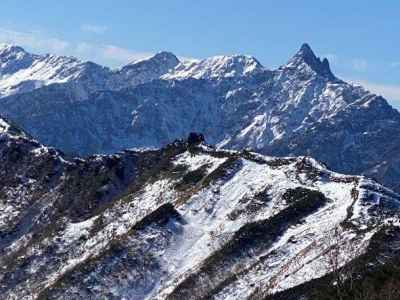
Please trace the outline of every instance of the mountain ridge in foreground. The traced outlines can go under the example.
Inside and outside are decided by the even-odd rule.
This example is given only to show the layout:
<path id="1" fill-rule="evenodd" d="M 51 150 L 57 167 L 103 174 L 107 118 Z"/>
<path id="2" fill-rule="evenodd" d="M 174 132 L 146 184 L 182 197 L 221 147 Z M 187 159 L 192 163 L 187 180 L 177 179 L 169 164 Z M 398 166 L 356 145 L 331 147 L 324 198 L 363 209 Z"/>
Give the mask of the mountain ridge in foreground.
<path id="1" fill-rule="evenodd" d="M 126 151 L 113 155 L 94 155 L 85 159 L 65 157 L 61 152 L 44 146 L 21 133 L 9 131 L 10 126 L 3 120 L 0 135 L 0 229 L 0 291 L 3 298 L 60 299 L 114 298 L 145 299 L 259 299 L 279 297 L 286 292 L 292 295 L 314 297 L 300 287 L 321 277 L 334 276 L 339 267 L 352 266 L 355 260 L 363 258 L 367 269 L 350 268 L 356 278 L 361 278 L 398 258 L 398 214 L 400 203 L 399 195 L 364 177 L 343 175 L 327 170 L 325 166 L 308 157 L 268 157 L 246 151 L 217 150 L 202 143 L 202 137 L 194 135 L 187 141 L 178 140 L 159 150 Z M 339 265 L 329 264 L 329 253 L 338 253 Z"/>

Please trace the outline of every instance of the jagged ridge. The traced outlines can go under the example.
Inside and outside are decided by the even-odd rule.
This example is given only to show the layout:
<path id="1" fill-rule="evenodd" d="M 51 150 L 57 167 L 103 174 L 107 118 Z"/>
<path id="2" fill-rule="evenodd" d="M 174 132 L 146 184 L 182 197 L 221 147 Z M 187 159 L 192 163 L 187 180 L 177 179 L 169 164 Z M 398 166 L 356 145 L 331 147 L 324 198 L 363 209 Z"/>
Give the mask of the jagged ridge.
<path id="1" fill-rule="evenodd" d="M 57 151 L 43 146 L 25 137 L 0 133 L 0 160 L 3 167 L 0 174 L 0 247 L 1 251 L 0 292 L 5 299 L 26 297 L 56 299 L 83 299 L 93 297 L 109 297 L 141 299 L 158 299 L 182 297 L 195 300 L 204 297 L 245 299 L 262 290 L 267 294 L 288 289 L 330 272 L 322 257 L 326 246 L 322 241 L 337 227 L 343 228 L 340 238 L 343 244 L 351 242 L 361 250 L 366 248 L 371 237 L 387 220 L 397 221 L 399 205 L 398 195 L 363 177 L 341 175 L 330 171 L 313 159 L 306 157 L 281 158 L 267 157 L 248 152 L 220 151 L 198 143 L 202 139 L 190 139 L 194 142 L 177 141 L 160 150 L 138 152 L 130 151 L 111 156 L 93 156 L 85 160 L 67 158 Z M 346 252 L 346 262 L 359 254 Z"/>
<path id="2" fill-rule="evenodd" d="M 4 98 L 0 102 L 0 109 L 3 115 L 14 121 L 43 143 L 60 148 L 66 152 L 87 155 L 95 153 L 112 153 L 127 148 L 161 147 L 177 138 L 185 137 L 190 131 L 200 131 L 206 135 L 209 142 L 223 148 L 250 149 L 269 155 L 310 155 L 324 162 L 337 171 L 370 176 L 398 191 L 400 190 L 400 157 L 397 150 L 400 144 L 400 114 L 381 97 L 372 94 L 360 87 L 344 82 L 333 75 L 327 61 L 319 59 L 305 43 L 289 62 L 276 70 L 267 70 L 254 58 L 240 55 L 216 57 L 194 62 L 180 62 L 173 54 L 163 52 L 149 59 L 132 63 L 113 74 L 113 87 L 108 80 L 92 80 L 101 84 L 89 89 L 82 79 L 40 88 L 32 92 Z M 123 89 L 116 91 L 97 91 L 103 89 Z"/>
<path id="3" fill-rule="evenodd" d="M 112 70 L 106 67 L 101 66 L 92 62 L 84 62 L 72 57 L 59 56 L 47 54 L 48 55 L 37 55 L 26 52 L 23 48 L 12 45 L 4 45 L 0 47 L 0 97 L 21 93 L 29 92 L 36 89 L 53 84 L 65 84 L 69 85 L 70 93 L 74 95 L 75 101 L 80 100 L 85 100 L 90 93 L 102 90 L 119 90 L 128 87 L 132 87 L 136 85 L 156 79 L 175 67 L 179 62 L 176 56 L 168 52 L 161 52 L 144 60 L 133 62 L 116 70 Z"/>

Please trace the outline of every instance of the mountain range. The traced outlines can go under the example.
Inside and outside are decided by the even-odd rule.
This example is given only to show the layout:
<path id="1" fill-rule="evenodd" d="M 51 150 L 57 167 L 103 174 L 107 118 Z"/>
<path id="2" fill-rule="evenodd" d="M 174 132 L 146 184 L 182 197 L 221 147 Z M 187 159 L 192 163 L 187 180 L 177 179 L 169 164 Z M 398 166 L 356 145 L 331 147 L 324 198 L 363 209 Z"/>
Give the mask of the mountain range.
<path id="1" fill-rule="evenodd" d="M 38 55 L 29 53 L 19 46 L 9 45 L 6 44 L 0 47 L 0 97 L 29 92 L 42 87 L 54 84 L 70 84 L 72 93 L 76 100 L 86 100 L 90 93 L 101 90 L 117 90 L 126 87 L 131 87 L 158 78 L 180 63 L 177 58 L 172 54 L 167 52 L 161 52 L 146 60 L 133 62 L 118 70 L 112 70 L 106 67 L 101 66 L 92 62 L 83 62 L 73 57 L 58 56 L 49 54 L 45 55 Z"/>
<path id="2" fill-rule="evenodd" d="M 385 99 L 369 92 L 360 86 L 348 83 L 336 77 L 331 71 L 328 60 L 318 58 L 308 44 L 304 44 L 286 64 L 274 70 L 266 69 L 254 57 L 241 55 L 211 57 L 202 60 L 180 61 L 173 53 L 161 52 L 150 58 L 133 62 L 117 70 L 112 70 L 90 62 L 81 62 L 75 58 L 59 57 L 52 55 L 33 55 L 16 46 L 4 46 L 0 51 L 0 112 L 42 143 L 56 147 L 69 154 L 85 156 L 97 153 L 111 154 L 128 148 L 144 149 L 162 147 L 178 138 L 186 137 L 190 131 L 203 132 L 208 143 L 227 149 L 250 149 L 262 154 L 275 156 L 304 155 L 312 156 L 338 172 L 371 177 L 396 191 L 400 191 L 400 113 L 389 105 Z"/>
<path id="3" fill-rule="evenodd" d="M 399 222 L 400 196 L 366 177 L 344 175 L 328 170 L 324 165 L 309 157 L 270 157 L 247 151 L 220 150 L 205 144 L 202 135 L 191 133 L 188 140 L 178 140 L 158 150 L 128 150 L 112 155 L 93 155 L 87 158 L 70 158 L 59 151 L 42 145 L 7 120 L 0 119 L 0 290 L 3 299 L 298 299 L 338 299 L 346 287 L 361 299 L 374 295 L 385 300 L 394 277 L 392 267 L 399 264 Z"/>

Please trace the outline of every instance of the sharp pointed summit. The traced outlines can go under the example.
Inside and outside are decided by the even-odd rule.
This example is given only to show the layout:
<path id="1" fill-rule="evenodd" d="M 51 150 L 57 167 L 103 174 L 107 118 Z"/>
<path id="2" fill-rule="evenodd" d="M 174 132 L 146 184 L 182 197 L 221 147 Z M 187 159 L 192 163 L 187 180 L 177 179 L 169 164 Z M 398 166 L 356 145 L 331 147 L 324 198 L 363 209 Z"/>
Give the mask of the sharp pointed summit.
<path id="1" fill-rule="evenodd" d="M 298 68 L 305 64 L 307 65 L 315 72 L 319 75 L 324 77 L 330 80 L 336 80 L 336 78 L 330 70 L 329 61 L 325 57 L 321 62 L 321 58 L 317 57 L 311 47 L 307 43 L 303 43 L 298 52 L 290 60 L 286 66 Z"/>
<path id="2" fill-rule="evenodd" d="M 305 58 L 306 59 L 317 59 L 313 51 L 309 45 L 310 44 L 304 43 L 303 43 L 299 50 L 297 54 L 298 54 Z"/>

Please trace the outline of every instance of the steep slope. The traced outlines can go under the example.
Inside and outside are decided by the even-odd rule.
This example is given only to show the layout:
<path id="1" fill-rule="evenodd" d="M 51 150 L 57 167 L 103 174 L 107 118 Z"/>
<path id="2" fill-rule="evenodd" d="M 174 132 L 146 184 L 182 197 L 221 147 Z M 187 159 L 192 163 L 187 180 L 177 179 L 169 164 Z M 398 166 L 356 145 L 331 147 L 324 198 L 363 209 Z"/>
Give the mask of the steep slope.
<path id="1" fill-rule="evenodd" d="M 153 84 L 141 86 L 133 91 L 127 90 L 117 92 L 105 91 L 94 93 L 88 100 L 77 103 L 70 89 L 64 85 L 52 85 L 38 90 L 30 94 L 21 94 L 6 98 L 0 101 L 0 111 L 8 117 L 13 116 L 13 120 L 35 137 L 45 144 L 55 146 L 69 153 L 77 153 L 86 155 L 98 152 L 105 153 L 113 153 L 124 148 L 139 147 L 157 147 L 171 142 L 175 136 L 182 137 L 187 135 L 187 128 L 195 128 L 207 134 L 214 131 L 213 125 L 220 115 L 213 111 L 215 107 L 213 92 L 206 83 L 199 81 L 184 85 L 163 81 L 158 81 Z M 175 118 L 175 110 L 179 110 L 180 115 L 187 115 L 187 119 L 183 118 Z M 198 121 L 193 121 L 193 117 L 200 109 L 205 111 L 198 116 Z M 160 103 L 155 103 L 151 100 L 160 96 Z M 188 98 L 197 99 L 196 103 L 190 101 L 184 102 Z M 209 105 L 199 106 L 195 105 L 200 101 Z M 141 107 L 146 107 L 146 112 L 137 112 Z M 143 118 L 142 113 L 146 114 L 144 123 Z M 154 104 L 149 107 L 149 101 Z M 166 110 L 171 111 L 167 116 Z"/>
<path id="2" fill-rule="evenodd" d="M 400 144 L 400 117 L 399 112 L 388 105 L 385 99 L 372 95 L 367 95 L 344 108 L 333 117 L 321 120 L 312 126 L 298 131 L 291 135 L 291 140 L 281 141 L 271 146 L 271 150 L 276 156 L 288 153 L 295 155 L 306 153 L 310 154 L 325 162 L 331 167 L 349 173 L 366 175 L 386 184 L 396 190 L 400 190 L 400 158 L 397 150 Z"/>
<path id="3" fill-rule="evenodd" d="M 0 102 L 0 111 L 45 144 L 55 146 L 65 151 L 86 155 L 96 153 L 111 153 L 127 148 L 160 147 L 193 131 L 203 132 L 207 137 L 208 142 L 222 148 L 239 149 L 249 148 L 261 153 L 271 155 L 310 155 L 322 161 L 336 171 L 352 174 L 364 174 L 372 177 L 400 192 L 400 157 L 396 151 L 400 144 L 400 113 L 389 105 L 383 98 L 370 93 L 361 87 L 346 83 L 332 75 L 327 59 L 318 59 L 309 46 L 305 43 L 288 63 L 275 70 L 269 70 L 261 66 L 257 60 L 248 56 L 220 56 L 197 61 L 179 63 L 171 53 L 161 53 L 154 57 L 154 67 L 150 60 L 137 62 L 122 69 L 132 81 L 120 74 L 113 78 L 123 78 L 121 86 L 135 86 L 117 91 L 97 92 L 88 95 L 87 100 L 77 105 L 73 103 L 76 96 L 68 85 L 61 84 L 39 89 L 29 93 L 3 98 Z M 167 71 L 160 80 L 154 79 Z M 149 69 L 155 77 L 146 75 Z M 143 80 L 143 76 L 152 80 Z"/>
<path id="4" fill-rule="evenodd" d="M 124 66 L 119 70 L 116 71 L 112 79 L 113 83 L 111 83 L 112 89 L 118 89 L 131 87 L 157 79 L 166 74 L 172 70 L 180 64 L 180 62 L 176 56 L 172 53 L 163 51 L 156 54 L 151 58 L 135 61 L 129 64 Z"/>
<path id="5" fill-rule="evenodd" d="M 88 100 L 76 102 L 75 97 L 68 85 L 52 85 L 38 90 L 27 97 L 23 94 L 15 95 L 12 99 L 4 98 L 0 105 L 9 109 L 2 111 L 6 116 L 17 116 L 13 120 L 19 124 L 33 136 L 38 138 L 43 143 L 61 148 L 64 152 L 85 154 L 96 153 L 100 148 L 103 152 L 112 153 L 123 148 L 130 148 L 129 134 L 132 111 L 138 106 L 138 100 L 133 96 L 126 93 L 104 91 L 95 93 Z"/>
<path id="6" fill-rule="evenodd" d="M 86 93 L 105 88 L 105 83 L 110 71 L 106 68 L 100 66 L 90 62 L 82 62 L 75 58 L 51 55 L 46 55 L 42 56 L 38 55 L 30 54 L 20 47 L 7 45 L 0 47 L 0 96 L 2 97 L 19 93 L 28 92 L 46 85 L 57 83 L 61 83 L 72 82 L 79 83 L 80 90 L 76 91 L 76 98 L 82 98 L 86 97 Z"/>
<path id="7" fill-rule="evenodd" d="M 11 45 L 2 45 L 0 48 L 0 97 L 3 97 L 15 94 L 28 92 L 46 86 L 57 83 L 63 83 L 67 85 L 73 95 L 75 100 L 83 100 L 87 98 L 89 93 L 104 90 L 118 90 L 127 87 L 131 87 L 158 78 L 179 64 L 179 60 L 172 54 L 167 52 L 161 52 L 149 58 L 129 64 L 117 70 L 111 70 L 91 62 L 83 62 L 75 58 L 62 56 L 50 55 L 37 55 L 26 52 L 23 48 Z"/>
<path id="8" fill-rule="evenodd" d="M 0 136 L 0 221 L 0 259 L 2 267 L 0 271 L 0 291 L 4 299 L 83 299 L 94 298 L 165 299 L 252 299 L 297 286 L 312 279 L 331 273 L 331 267 L 325 260 L 332 244 L 324 242 L 334 232 L 340 232 L 337 247 L 341 254 L 340 264 L 345 265 L 368 249 L 370 241 L 385 223 L 392 222 L 396 228 L 400 201 L 397 194 L 364 177 L 347 176 L 332 172 L 309 157 L 278 158 L 262 156 L 247 152 L 221 151 L 199 144 L 192 137 L 191 142 L 177 141 L 160 150 L 139 152 L 129 151 L 111 156 L 93 156 L 85 160 L 67 158 L 57 151 L 43 146 L 27 138 L 2 132 Z"/>

